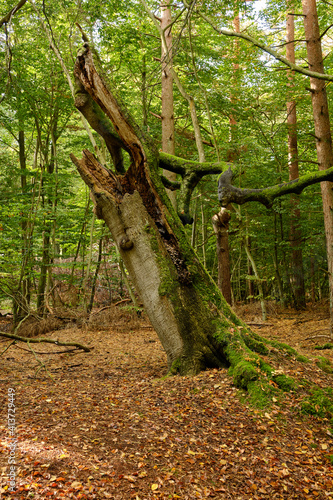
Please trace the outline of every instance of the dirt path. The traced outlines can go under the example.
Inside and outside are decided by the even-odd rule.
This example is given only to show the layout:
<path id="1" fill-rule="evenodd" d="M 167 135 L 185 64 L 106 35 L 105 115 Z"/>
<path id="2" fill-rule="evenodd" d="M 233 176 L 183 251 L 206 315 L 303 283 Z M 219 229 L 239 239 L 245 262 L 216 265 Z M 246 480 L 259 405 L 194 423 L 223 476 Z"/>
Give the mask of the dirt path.
<path id="1" fill-rule="evenodd" d="M 51 339 L 76 340 L 94 348 L 90 354 L 40 354 L 54 378 L 54 383 L 42 369 L 35 380 L 34 375 L 39 364 L 32 355 L 16 346 L 9 349 L 2 357 L 1 383 L 0 458 L 1 475 L 0 498 L 25 499 L 154 499 L 322 499 L 333 498 L 333 439 L 329 429 L 329 422 L 300 414 L 302 394 L 288 393 L 283 402 L 275 401 L 271 409 L 255 410 L 242 403 L 225 370 L 209 370 L 193 378 L 185 377 L 161 378 L 165 374 L 166 358 L 154 331 L 142 320 L 140 329 L 124 332 L 70 328 L 47 334 Z M 324 312 L 318 310 L 300 314 L 291 310 L 267 320 L 272 326 L 254 327 L 260 334 L 287 342 L 298 348 L 301 353 L 313 358 L 323 355 L 333 360 L 332 351 L 313 351 L 314 340 L 304 340 L 316 331 L 327 328 L 328 320 Z M 323 387 L 332 386 L 333 375 L 325 374 L 314 363 L 299 363 L 281 359 L 285 372 L 299 379 L 307 378 Z M 13 448 L 16 460 L 16 492 L 11 494 L 8 489 L 8 464 L 11 440 L 7 423 L 9 389 L 15 389 L 15 436 L 18 446 Z M 35 351 L 46 352 L 65 349 L 41 344 Z M 242 311 L 249 321 L 255 320 L 250 313 Z M 5 348 L 6 342 L 0 342 L 0 352 Z"/>

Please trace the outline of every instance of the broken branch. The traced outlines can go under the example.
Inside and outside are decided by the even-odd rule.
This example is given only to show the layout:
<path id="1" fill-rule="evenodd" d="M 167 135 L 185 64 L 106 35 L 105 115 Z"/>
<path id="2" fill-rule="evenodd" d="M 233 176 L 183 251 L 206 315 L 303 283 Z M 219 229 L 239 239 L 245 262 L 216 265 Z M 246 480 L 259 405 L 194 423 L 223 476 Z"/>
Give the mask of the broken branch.
<path id="1" fill-rule="evenodd" d="M 83 350 L 90 353 L 91 349 L 81 344 L 73 342 L 64 342 L 56 340 L 45 338 L 35 338 L 37 339 L 24 337 L 17 335 L 4 332 L 0 332 L 0 336 L 4 337 L 18 341 L 24 342 L 28 344 L 31 343 L 50 343 L 62 346 L 73 346 Z"/>

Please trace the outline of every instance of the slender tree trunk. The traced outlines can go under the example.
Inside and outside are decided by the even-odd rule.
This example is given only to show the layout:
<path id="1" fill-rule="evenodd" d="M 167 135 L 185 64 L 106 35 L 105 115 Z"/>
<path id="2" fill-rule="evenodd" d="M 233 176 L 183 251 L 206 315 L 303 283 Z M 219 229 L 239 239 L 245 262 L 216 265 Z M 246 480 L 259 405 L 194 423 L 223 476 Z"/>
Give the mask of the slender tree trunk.
<path id="1" fill-rule="evenodd" d="M 310 82 L 316 142 L 317 156 L 320 170 L 325 170 L 333 165 L 333 157 L 332 140 L 328 105 L 325 81 L 314 78 L 310 78 Z M 315 0 L 302 0 L 304 19 L 304 23 L 309 69 L 319 73 L 324 73 L 324 68 L 319 26 Z M 333 226 L 333 197 L 332 188 L 333 184 L 328 182 L 322 182 L 321 188 L 323 203 L 324 220 L 326 237 L 330 301 L 331 335 L 333 335 Z"/>
<path id="2" fill-rule="evenodd" d="M 98 251 L 98 257 L 95 271 L 92 283 L 90 297 L 89 303 L 87 309 L 87 313 L 90 314 L 92 310 L 94 303 L 94 302 L 97 280 L 100 268 L 102 259 L 103 243 L 103 234 L 99 240 Z"/>
<path id="3" fill-rule="evenodd" d="M 198 198 L 195 199 L 194 210 L 193 219 L 191 235 L 191 246 L 194 248 L 196 248 L 197 230 L 197 212 Z"/>
<path id="4" fill-rule="evenodd" d="M 56 151 L 57 131 L 58 109 L 55 108 L 51 125 L 48 135 L 45 140 L 45 144 L 43 153 L 44 163 L 46 166 L 47 174 L 46 178 L 42 178 L 42 201 L 44 209 L 49 213 L 44 216 L 43 245 L 42 243 L 42 257 L 37 295 L 37 307 L 38 313 L 42 316 L 46 315 L 45 300 L 45 294 L 47 293 L 49 285 L 52 280 L 52 271 L 51 266 L 53 261 L 52 248 L 52 236 L 55 222 L 50 219 L 50 213 L 54 218 L 55 214 L 57 191 L 57 186 L 54 175 L 55 171 Z M 42 144 L 41 137 L 39 137 L 40 149 L 42 151 Z M 49 156 L 49 139 L 51 142 L 51 150 Z M 37 118 L 36 123 L 38 127 Z"/>
<path id="5" fill-rule="evenodd" d="M 250 298 L 250 302 L 253 302 L 254 292 L 253 273 L 253 269 L 251 263 L 251 262 L 248 258 L 247 265 L 247 273 L 249 277 L 248 282 L 248 294 Z M 246 226 L 247 231 L 246 238 L 246 243 L 251 253 L 252 241 L 251 237 L 248 233 L 248 217 L 247 215 Z"/>
<path id="6" fill-rule="evenodd" d="M 218 286 L 222 293 L 228 304 L 232 304 L 231 274 L 230 269 L 229 235 L 229 223 L 231 219 L 230 211 L 232 207 L 229 204 L 226 208 L 222 208 L 219 213 L 213 216 L 212 220 L 214 229 L 217 239 L 218 273 Z M 230 127 L 230 139 L 231 149 L 228 154 L 228 161 L 233 162 L 236 160 L 237 155 L 234 154 L 234 141 L 237 122 L 234 116 L 230 115 L 229 121 Z M 239 9 L 235 4 L 235 16 L 233 22 L 233 27 L 236 32 L 240 32 L 240 26 Z M 237 82 L 236 73 L 239 68 L 239 64 L 235 61 L 233 64 L 234 76 L 234 86 Z M 235 40 L 234 52 L 236 59 L 238 52 L 238 40 Z M 233 101 L 234 97 L 232 94 L 229 100 Z"/>
<path id="7" fill-rule="evenodd" d="M 214 230 L 217 236 L 217 254 L 220 258 L 218 260 L 218 283 L 224 297 L 229 304 L 232 304 L 231 278 L 230 267 L 229 236 L 229 223 L 231 219 L 230 211 L 232 207 L 229 204 L 226 208 L 222 208 L 219 213 L 213 217 L 213 224 Z M 238 156 L 234 154 L 234 141 L 237 122 L 233 114 L 229 116 L 230 131 L 230 140 L 231 148 L 228 154 L 228 161 L 234 162 Z M 235 16 L 233 20 L 233 28 L 236 32 L 240 32 L 240 21 L 238 8 L 235 4 Z M 236 72 L 239 68 L 239 64 L 235 61 L 233 64 L 234 76 L 234 86 L 236 83 Z M 237 59 L 238 47 L 238 40 L 235 40 L 234 45 L 234 53 Z M 230 101 L 234 101 L 234 96 L 231 94 Z"/>
<path id="8" fill-rule="evenodd" d="M 162 151 L 174 155 L 175 152 L 174 110 L 173 97 L 173 79 L 171 71 L 172 59 L 172 34 L 170 25 L 172 20 L 171 11 L 171 0 L 162 0 L 161 7 L 161 29 L 163 30 L 167 48 L 166 52 L 163 42 L 161 51 L 162 73 Z M 170 199 L 175 209 L 177 205 L 176 191 L 167 190 Z M 175 181 L 177 177 L 175 173 L 164 170 L 163 173 L 170 181 Z"/>
<path id="9" fill-rule="evenodd" d="M 141 95 L 142 105 L 143 121 L 142 119 L 143 126 L 143 130 L 147 132 L 148 124 L 148 115 L 147 94 L 147 73 L 146 56 L 144 53 L 142 58 L 141 83 Z M 142 42 L 140 44 L 143 50 L 144 46 Z"/>
<path id="10" fill-rule="evenodd" d="M 21 223 L 22 239 L 22 261 L 21 278 L 19 283 L 18 296 L 18 302 L 16 311 L 17 313 L 14 323 L 20 321 L 28 312 L 30 300 L 30 281 L 29 258 L 30 251 L 29 250 L 28 232 L 29 228 L 28 221 L 28 216 L 26 208 L 26 204 L 24 201 L 24 208 L 21 215 L 22 217 Z M 25 138 L 23 127 L 19 132 L 19 156 L 21 175 L 20 174 L 21 184 L 21 190 L 23 195 L 25 195 L 27 186 L 26 173 L 26 161 Z"/>
<path id="11" fill-rule="evenodd" d="M 263 321 L 266 321 L 267 317 L 266 304 L 265 304 L 263 288 L 262 283 L 254 260 L 247 243 L 246 238 L 244 238 L 244 247 L 249 261 L 250 261 L 257 283 L 257 285 L 259 293 L 259 299 L 261 307 L 262 313 L 262 317 Z"/>
<path id="12" fill-rule="evenodd" d="M 292 252 L 292 280 L 294 291 L 294 305 L 296 309 L 302 309 L 306 308 L 305 293 L 304 274 L 302 248 L 301 249 L 302 237 L 300 223 L 300 219 L 301 215 L 299 207 L 299 201 L 298 197 L 294 195 L 291 200 L 291 214 L 290 237 Z M 292 99 L 293 87 L 293 72 L 288 71 L 289 86 L 291 99 L 287 103 L 288 146 L 289 170 L 289 181 L 299 178 L 298 156 L 297 137 L 297 126 L 296 101 Z M 287 36 L 286 55 L 288 60 L 295 64 L 294 27 L 293 0 L 287 0 Z"/>
<path id="13" fill-rule="evenodd" d="M 204 267 L 207 269 L 207 258 L 206 253 L 207 233 L 206 219 L 205 215 L 203 199 L 203 195 L 202 192 L 200 197 L 201 207 L 201 223 L 202 249 L 202 259 Z"/>
<path id="14" fill-rule="evenodd" d="M 316 295 L 315 276 L 315 259 L 313 255 L 313 251 L 311 250 L 310 262 L 311 286 L 311 298 L 312 304 L 314 304 L 316 300 Z"/>
<path id="15" fill-rule="evenodd" d="M 87 261 L 87 266 L 81 287 L 83 296 L 83 306 L 85 313 L 88 313 L 88 305 L 89 307 L 88 298 L 88 284 L 90 276 L 90 272 L 92 260 L 93 248 L 93 239 L 95 223 L 96 219 L 95 215 L 94 215 L 91 222 L 90 233 L 90 238 L 88 254 Z"/>
<path id="16" fill-rule="evenodd" d="M 218 270 L 218 286 L 228 304 L 232 305 L 231 282 L 230 268 L 229 245 L 228 236 L 229 222 L 231 217 L 228 208 L 222 208 L 219 213 L 214 215 L 212 219 L 214 231 L 216 235 Z"/>
<path id="17" fill-rule="evenodd" d="M 277 219 L 277 215 L 275 211 L 274 216 L 274 243 L 273 262 L 275 270 L 275 274 L 277 285 L 279 296 L 279 300 L 283 307 L 285 304 L 285 298 L 283 290 L 283 286 L 279 267 L 278 248 L 278 244 Z"/>

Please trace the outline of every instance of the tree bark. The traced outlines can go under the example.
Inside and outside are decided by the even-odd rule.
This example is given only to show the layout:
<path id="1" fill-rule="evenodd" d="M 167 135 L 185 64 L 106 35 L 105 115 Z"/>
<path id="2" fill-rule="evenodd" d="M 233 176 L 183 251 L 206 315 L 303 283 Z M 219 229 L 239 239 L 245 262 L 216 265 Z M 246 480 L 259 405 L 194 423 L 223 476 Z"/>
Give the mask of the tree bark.
<path id="1" fill-rule="evenodd" d="M 20 0 L 15 7 L 14 7 L 1 19 L 0 20 L 0 27 L 2 27 L 2 26 L 10 21 L 12 17 L 19 9 L 23 7 L 27 0 Z"/>
<path id="2" fill-rule="evenodd" d="M 292 276 L 294 305 L 296 309 L 302 309 L 306 308 L 305 293 L 304 274 L 302 248 L 301 249 L 302 236 L 300 224 L 300 219 L 301 215 L 299 207 L 299 200 L 297 196 L 293 196 L 291 199 L 290 241 L 292 249 Z M 298 152 L 297 137 L 297 125 L 296 102 L 292 97 L 293 87 L 294 87 L 293 78 L 293 74 L 290 70 L 288 74 L 290 94 L 291 99 L 288 100 L 287 105 L 288 148 L 289 170 L 289 180 L 292 181 L 299 178 Z M 294 19 L 293 0 L 287 0 L 287 7 L 288 11 L 287 18 L 286 58 L 295 64 L 294 26 Z"/>
<path id="3" fill-rule="evenodd" d="M 222 207 L 219 213 L 214 215 L 212 219 L 213 225 L 217 240 L 218 276 L 218 285 L 222 293 L 228 304 L 232 305 L 232 295 L 231 280 L 230 263 L 229 240 L 229 225 L 231 218 L 230 209 L 231 211 L 231 204 L 225 207 Z M 237 121 L 232 113 L 229 118 L 230 132 L 230 142 L 231 148 L 228 154 L 228 161 L 233 162 L 237 159 L 238 154 L 233 151 L 237 125 Z M 234 8 L 234 12 L 235 16 L 233 20 L 233 27 L 236 32 L 240 32 L 240 24 L 239 9 L 236 1 Z M 234 88 L 237 83 L 237 72 L 239 69 L 239 64 L 233 61 L 233 72 Z M 234 57 L 237 62 L 239 48 L 238 40 L 236 40 L 233 49 Z M 231 94 L 230 98 L 231 104 L 234 100 L 234 95 Z"/>
<path id="4" fill-rule="evenodd" d="M 310 82 L 316 141 L 317 157 L 319 164 L 319 170 L 325 170 L 333 166 L 333 155 L 331 131 L 327 96 L 325 82 L 317 78 L 310 77 Z M 313 71 L 317 73 L 324 73 L 323 59 L 320 34 L 316 4 L 316 0 L 302 0 L 305 34 L 309 67 Z M 327 252 L 329 284 L 331 328 L 331 335 L 333 332 L 333 224 L 333 202 L 332 183 L 325 182 L 321 184 Z"/>
<path id="5" fill-rule="evenodd" d="M 158 173 L 159 157 L 152 142 L 143 133 L 115 97 L 115 90 L 110 91 L 96 71 L 90 47 L 86 43 L 78 56 L 75 67 L 75 74 L 84 88 L 109 117 L 131 158 L 132 162 L 124 176 L 117 176 L 101 165 L 91 153 L 85 151 L 81 160 L 71 156 L 81 176 L 91 190 L 97 216 L 103 218 L 109 228 L 147 313 L 159 337 L 168 357 L 168 364 L 170 373 L 195 374 L 207 367 L 231 366 L 235 385 L 245 388 L 260 377 L 260 358 L 245 344 L 251 342 L 251 347 L 261 344 L 263 351 L 267 353 L 265 346 L 257 341 L 254 334 L 235 315 L 226 303 L 216 285 L 200 263 L 196 254 L 188 242 L 184 229 L 166 194 Z"/>
<path id="6" fill-rule="evenodd" d="M 228 208 L 221 208 L 220 212 L 214 215 L 212 219 L 213 226 L 216 236 L 218 271 L 218 286 L 228 304 L 232 305 L 231 280 L 230 266 L 229 245 L 229 236 L 228 238 L 229 223 L 231 216 Z"/>
<path id="7" fill-rule="evenodd" d="M 21 216 L 22 244 L 21 255 L 22 253 L 22 261 L 21 274 L 17 292 L 17 303 L 13 309 L 15 313 L 13 321 L 14 325 L 18 323 L 28 314 L 30 299 L 30 273 L 29 264 L 30 248 L 28 230 L 29 230 L 28 219 L 28 212 L 25 201 L 24 206 Z M 25 195 L 27 186 L 26 173 L 26 162 L 25 139 L 25 135 L 23 127 L 23 123 L 20 123 L 19 138 L 19 156 L 21 175 L 20 174 L 21 184 L 21 190 L 23 195 Z"/>
<path id="8" fill-rule="evenodd" d="M 96 70 L 91 49 L 86 43 L 78 55 L 75 66 L 75 74 L 80 83 L 76 105 L 80 105 L 84 89 L 111 120 L 125 151 L 131 156 L 131 164 L 124 175 L 117 175 L 100 164 L 88 150 L 84 151 L 82 160 L 70 155 L 84 181 L 89 186 L 95 205 L 96 215 L 104 220 L 109 228 L 151 322 L 159 337 L 167 355 L 170 373 L 195 374 L 208 367 L 229 367 L 235 386 L 262 391 L 264 386 L 269 389 L 268 381 L 273 380 L 278 384 L 286 383 L 255 353 L 268 354 L 270 341 L 262 339 L 255 334 L 235 315 L 202 265 L 189 243 L 183 226 L 166 193 L 159 174 L 160 157 L 153 143 L 140 129 L 123 106 L 112 87 L 108 88 Z M 210 172 L 211 166 L 202 165 L 202 172 Z M 185 162 L 177 159 L 179 169 Z"/>

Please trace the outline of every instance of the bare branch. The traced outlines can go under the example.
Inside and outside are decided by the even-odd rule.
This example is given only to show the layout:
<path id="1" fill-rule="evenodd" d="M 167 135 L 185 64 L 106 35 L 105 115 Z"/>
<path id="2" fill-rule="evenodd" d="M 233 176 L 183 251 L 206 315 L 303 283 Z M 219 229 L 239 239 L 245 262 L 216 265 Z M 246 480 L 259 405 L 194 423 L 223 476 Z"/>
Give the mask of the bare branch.
<path id="1" fill-rule="evenodd" d="M 4 26 L 2 25 L 8 23 L 13 15 L 22 7 L 23 7 L 27 0 L 20 0 L 17 5 L 6 14 L 0 21 L 0 27 Z"/>
<path id="2" fill-rule="evenodd" d="M 325 31 L 320 35 L 320 39 L 322 39 L 329 30 L 329 29 L 333 27 L 333 24 L 332 24 L 325 29 L 327 30 L 323 30 Z"/>
<path id="3" fill-rule="evenodd" d="M 91 349 L 81 344 L 73 342 L 64 342 L 56 340 L 45 338 L 32 338 L 22 337 L 18 335 L 12 334 L 5 332 L 0 331 L 0 336 L 19 341 L 27 343 L 50 343 L 62 346 L 73 346 L 83 350 L 90 353 Z"/>

